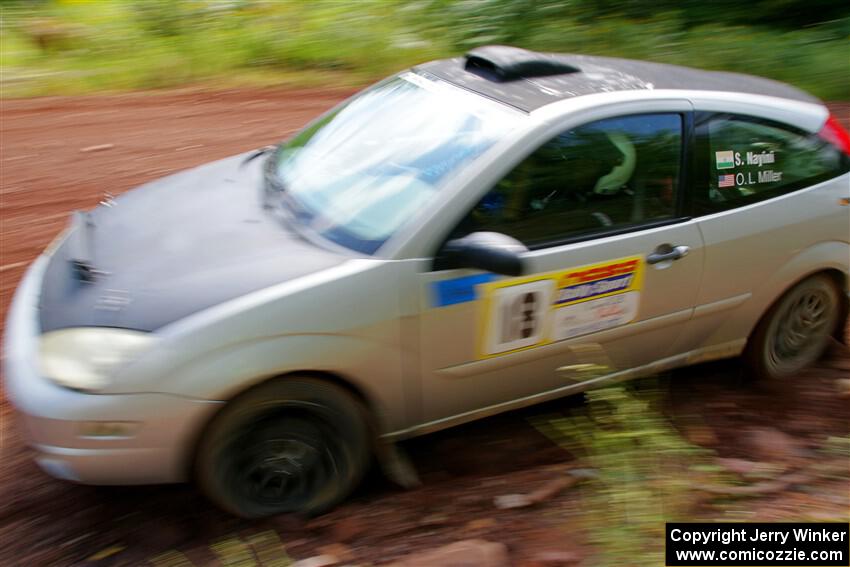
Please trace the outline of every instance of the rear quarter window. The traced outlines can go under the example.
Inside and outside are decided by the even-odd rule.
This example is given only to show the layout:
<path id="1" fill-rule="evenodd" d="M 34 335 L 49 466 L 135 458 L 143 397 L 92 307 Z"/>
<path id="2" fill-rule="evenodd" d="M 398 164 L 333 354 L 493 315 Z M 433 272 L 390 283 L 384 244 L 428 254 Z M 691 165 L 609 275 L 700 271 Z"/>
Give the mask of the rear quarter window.
<path id="1" fill-rule="evenodd" d="M 816 135 L 800 131 L 792 127 L 748 117 L 729 115 L 712 115 L 703 119 L 698 127 L 699 149 L 703 162 L 708 164 L 708 181 L 696 199 L 697 211 L 703 214 L 737 207 L 767 199 L 810 186 L 845 173 L 848 169 L 846 157 L 836 148 Z"/>

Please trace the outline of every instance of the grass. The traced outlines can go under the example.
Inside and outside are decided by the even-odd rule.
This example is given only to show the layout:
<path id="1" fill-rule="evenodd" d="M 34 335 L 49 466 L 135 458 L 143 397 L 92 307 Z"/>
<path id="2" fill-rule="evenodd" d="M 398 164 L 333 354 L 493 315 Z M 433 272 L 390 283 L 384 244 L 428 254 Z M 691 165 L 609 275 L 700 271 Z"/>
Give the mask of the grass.
<path id="1" fill-rule="evenodd" d="M 542 11 L 526 19 L 516 3 L 499 0 L 440 2 L 418 0 L 302 1 L 295 0 L 214 2 L 210 0 L 187 0 L 180 2 L 105 0 L 94 2 L 67 0 L 35 4 L 5 0 L 0 6 L 0 65 L 3 97 L 153 89 L 216 81 L 224 85 L 361 85 L 424 60 L 461 53 L 470 46 L 485 43 L 509 43 L 535 49 L 633 57 L 705 68 L 747 72 L 789 82 L 826 99 L 850 99 L 850 64 L 847 33 L 834 25 L 787 32 L 753 26 L 715 24 L 689 28 L 675 11 L 641 19 L 626 19 L 620 16 L 580 17 Z M 482 2 L 500 9 L 482 10 Z"/>
<path id="2" fill-rule="evenodd" d="M 713 463 L 713 453 L 687 442 L 657 407 L 664 394 L 648 379 L 637 383 L 613 386 L 587 392 L 587 405 L 572 414 L 548 416 L 533 423 L 539 430 L 577 457 L 582 464 L 596 470 L 598 477 L 582 486 L 579 524 L 584 539 L 595 548 L 594 564 L 601 567 L 622 565 L 624 556 L 631 558 L 629 565 L 663 565 L 665 522 L 692 520 L 697 496 L 691 488 L 696 479 L 713 483 L 726 481 Z"/>
<path id="3" fill-rule="evenodd" d="M 258 4 L 253 8 L 211 11 L 215 5 L 198 2 L 164 3 L 139 3 L 111 0 L 93 4 L 83 3 L 57 4 L 40 10 L 4 9 L 0 53 L 4 97 L 164 88 L 217 80 L 227 84 L 361 85 L 387 73 L 439 55 L 394 29 L 393 23 L 379 14 L 386 5 L 379 1 L 365 1 L 354 10 L 346 3 L 322 2 L 312 5 L 295 2 Z"/>

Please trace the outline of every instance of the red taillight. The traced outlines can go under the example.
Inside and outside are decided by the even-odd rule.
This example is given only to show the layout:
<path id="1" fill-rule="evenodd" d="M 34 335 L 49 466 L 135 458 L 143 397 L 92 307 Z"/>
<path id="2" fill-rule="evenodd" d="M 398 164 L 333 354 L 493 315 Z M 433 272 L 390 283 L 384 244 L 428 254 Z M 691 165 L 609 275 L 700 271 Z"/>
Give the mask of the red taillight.
<path id="1" fill-rule="evenodd" d="M 838 122 L 834 117 L 830 115 L 823 127 L 818 134 L 819 137 L 829 142 L 841 150 L 850 157 L 850 135 Z"/>

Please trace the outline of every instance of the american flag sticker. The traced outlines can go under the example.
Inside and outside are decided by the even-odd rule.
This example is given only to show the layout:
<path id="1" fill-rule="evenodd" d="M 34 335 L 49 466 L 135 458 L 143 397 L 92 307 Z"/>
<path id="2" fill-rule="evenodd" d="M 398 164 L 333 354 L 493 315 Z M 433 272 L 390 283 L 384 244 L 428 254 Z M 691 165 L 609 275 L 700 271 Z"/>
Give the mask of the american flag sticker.
<path id="1" fill-rule="evenodd" d="M 733 187 L 735 186 L 735 178 L 734 174 L 727 174 L 725 175 L 720 175 L 718 178 L 718 188 L 722 188 Z"/>

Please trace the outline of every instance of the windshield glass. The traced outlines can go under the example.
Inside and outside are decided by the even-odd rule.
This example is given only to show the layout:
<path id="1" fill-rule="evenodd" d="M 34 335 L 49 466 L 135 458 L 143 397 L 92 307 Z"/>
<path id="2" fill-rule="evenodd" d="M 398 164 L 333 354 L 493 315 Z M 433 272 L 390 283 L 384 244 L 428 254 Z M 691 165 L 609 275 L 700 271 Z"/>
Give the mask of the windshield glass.
<path id="1" fill-rule="evenodd" d="M 286 144 L 277 155 L 276 172 L 286 200 L 298 219 L 334 242 L 363 253 L 372 254 L 398 229 L 416 213 L 431 202 L 442 183 L 457 173 L 500 139 L 514 126 L 522 115 L 516 111 L 441 83 L 432 82 L 409 72 L 362 93 L 302 131 Z"/>

